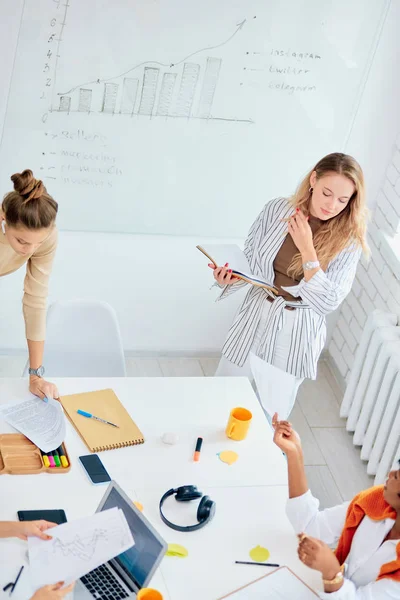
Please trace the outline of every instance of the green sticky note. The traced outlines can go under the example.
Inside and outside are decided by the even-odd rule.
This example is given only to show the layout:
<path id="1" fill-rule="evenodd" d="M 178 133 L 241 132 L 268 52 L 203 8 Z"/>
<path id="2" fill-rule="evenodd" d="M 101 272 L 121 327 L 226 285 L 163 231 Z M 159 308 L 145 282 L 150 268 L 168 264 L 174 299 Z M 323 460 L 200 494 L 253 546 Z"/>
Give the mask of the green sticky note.
<path id="1" fill-rule="evenodd" d="M 259 545 L 250 550 L 249 554 L 252 560 L 256 562 L 264 562 L 268 560 L 270 556 L 270 554 L 269 550 Z"/>

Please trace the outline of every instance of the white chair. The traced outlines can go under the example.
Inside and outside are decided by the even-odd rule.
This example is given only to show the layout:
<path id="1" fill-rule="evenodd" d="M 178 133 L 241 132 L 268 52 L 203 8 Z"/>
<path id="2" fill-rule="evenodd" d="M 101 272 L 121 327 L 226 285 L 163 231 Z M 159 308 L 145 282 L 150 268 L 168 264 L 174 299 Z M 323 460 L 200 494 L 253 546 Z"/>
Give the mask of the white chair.
<path id="1" fill-rule="evenodd" d="M 45 370 L 44 378 L 65 377 L 126 377 L 125 360 L 119 326 L 115 312 L 111 306 L 102 301 L 80 300 L 73 300 L 64 302 L 55 302 L 48 308 L 46 326 L 47 330 L 43 363 Z M 27 364 L 22 375 L 27 377 L 29 365 Z"/>

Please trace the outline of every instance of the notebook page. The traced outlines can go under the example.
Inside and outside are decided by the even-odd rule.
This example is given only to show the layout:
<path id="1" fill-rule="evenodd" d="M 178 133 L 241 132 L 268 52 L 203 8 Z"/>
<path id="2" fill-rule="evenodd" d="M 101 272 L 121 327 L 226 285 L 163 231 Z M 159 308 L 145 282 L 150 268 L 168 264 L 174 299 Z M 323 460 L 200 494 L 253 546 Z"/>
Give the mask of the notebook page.
<path id="1" fill-rule="evenodd" d="M 299 579 L 287 568 L 283 567 L 272 573 L 267 576 L 263 577 L 248 585 L 225 597 L 230 600 L 264 600 L 317 600 L 318 596 Z"/>
<path id="2" fill-rule="evenodd" d="M 227 263 L 229 263 L 229 268 L 242 272 L 244 274 L 251 276 L 251 271 L 246 258 L 242 250 L 236 244 L 200 244 L 201 246 L 217 264 L 219 266 L 223 266 Z"/>

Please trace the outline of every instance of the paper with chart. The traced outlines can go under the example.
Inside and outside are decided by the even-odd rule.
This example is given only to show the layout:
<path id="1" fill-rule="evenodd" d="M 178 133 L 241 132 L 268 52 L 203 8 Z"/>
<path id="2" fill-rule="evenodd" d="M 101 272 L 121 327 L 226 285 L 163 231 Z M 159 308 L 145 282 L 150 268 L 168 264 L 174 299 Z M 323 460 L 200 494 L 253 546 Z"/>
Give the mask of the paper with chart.
<path id="1" fill-rule="evenodd" d="M 0 414 L 8 423 L 27 437 L 38 447 L 45 452 L 49 452 L 57 448 L 64 442 L 66 433 L 66 423 L 63 409 L 61 403 L 55 400 L 50 399 L 46 402 L 38 398 L 30 398 L 32 399 L 6 404 L 0 408 Z"/>
<path id="2" fill-rule="evenodd" d="M 223 600 L 226 598 L 230 600 L 260 600 L 261 597 L 264 600 L 315 600 L 319 597 L 291 571 L 287 567 L 282 567 L 271 573 L 219 599 Z"/>
<path id="3" fill-rule="evenodd" d="M 37 538 L 28 538 L 29 561 L 35 589 L 48 584 L 64 580 L 67 584 L 78 579 L 97 567 L 132 547 L 135 543 L 123 511 L 116 507 L 108 510 L 99 512 L 94 515 L 59 525 L 51 530 L 52 540 L 44 541 Z"/>

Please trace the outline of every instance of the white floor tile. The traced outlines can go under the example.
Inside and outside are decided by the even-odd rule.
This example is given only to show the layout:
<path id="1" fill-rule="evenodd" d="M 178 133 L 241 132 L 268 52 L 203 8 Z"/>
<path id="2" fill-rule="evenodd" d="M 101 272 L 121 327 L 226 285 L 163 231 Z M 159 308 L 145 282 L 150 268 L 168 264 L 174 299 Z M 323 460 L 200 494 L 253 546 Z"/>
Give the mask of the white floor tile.
<path id="1" fill-rule="evenodd" d="M 204 373 L 204 375 L 208 377 L 212 377 L 214 376 L 219 363 L 219 358 L 201 358 L 200 360 L 200 364 Z"/>
<path id="2" fill-rule="evenodd" d="M 204 374 L 198 359 L 186 358 L 159 358 L 158 361 L 160 365 L 163 375 L 167 377 L 203 377 Z"/>
<path id="3" fill-rule="evenodd" d="M 336 484 L 331 472 L 327 466 L 306 466 L 305 468 L 309 486 L 312 493 L 320 502 L 320 510 L 327 508 L 343 503 L 343 499 Z"/>
<path id="4" fill-rule="evenodd" d="M 301 438 L 304 456 L 305 465 L 325 465 L 326 463 L 317 443 L 299 404 L 296 402 L 291 414 L 289 420 Z"/>
<path id="5" fill-rule="evenodd" d="M 337 399 L 326 376 L 326 367 L 321 363 L 318 369 L 318 375 L 317 380 L 312 380 L 306 379 L 300 387 L 298 394 L 298 401 L 310 427 L 344 427 L 345 421 L 340 418 Z"/>
<path id="6" fill-rule="evenodd" d="M 163 373 L 159 364 L 158 359 L 154 358 L 127 358 L 126 363 L 127 377 L 162 377 Z"/>
<path id="7" fill-rule="evenodd" d="M 0 377 L 21 377 L 27 360 L 27 355 L 0 355 Z"/>
<path id="8" fill-rule="evenodd" d="M 360 450 L 353 445 L 352 436 L 345 428 L 327 428 L 313 428 L 312 431 L 335 481 L 340 493 L 344 500 L 349 500 L 362 490 L 372 486 L 374 482 L 373 478 L 367 475 L 365 464 L 360 460 Z"/>

